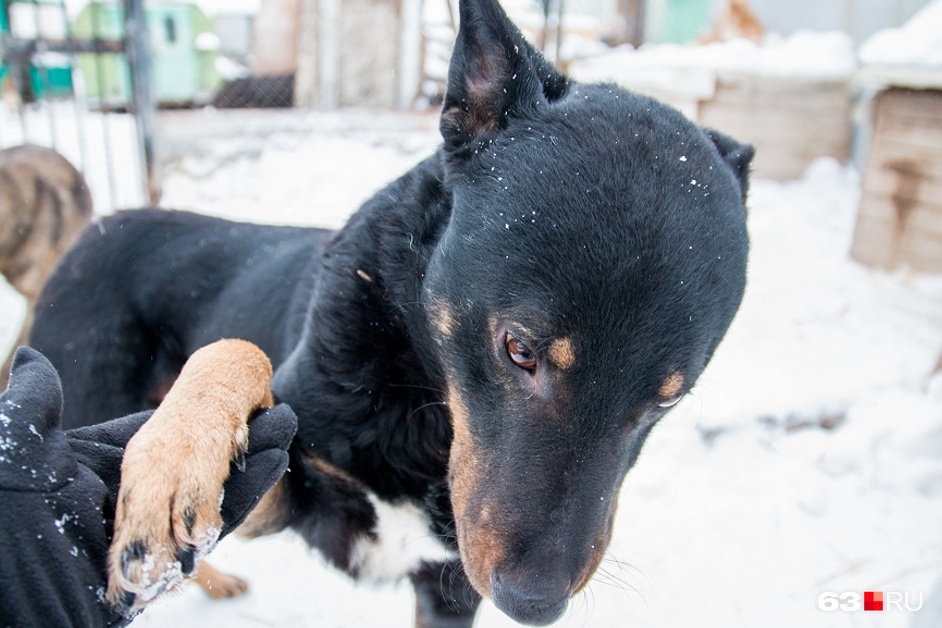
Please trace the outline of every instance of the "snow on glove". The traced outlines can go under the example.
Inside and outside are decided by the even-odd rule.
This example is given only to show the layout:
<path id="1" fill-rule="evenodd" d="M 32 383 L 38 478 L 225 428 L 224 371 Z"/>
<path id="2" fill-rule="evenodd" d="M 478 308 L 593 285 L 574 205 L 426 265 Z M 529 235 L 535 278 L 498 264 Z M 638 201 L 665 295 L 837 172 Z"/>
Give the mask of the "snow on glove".
<path id="1" fill-rule="evenodd" d="M 63 432 L 60 428 L 62 393 L 58 375 L 45 357 L 30 348 L 19 348 L 14 360 L 9 387 L 0 399 L 0 526 L 0 626 L 124 626 L 134 617 L 120 614 L 105 601 L 107 552 L 112 536 L 114 512 L 124 445 L 152 413 L 141 413 L 89 427 Z M 286 450 L 296 428 L 296 417 L 286 405 L 261 412 L 250 424 L 249 447 L 242 470 L 235 469 L 225 487 L 225 499 L 222 506 L 223 536 L 236 527 L 288 466 Z"/>

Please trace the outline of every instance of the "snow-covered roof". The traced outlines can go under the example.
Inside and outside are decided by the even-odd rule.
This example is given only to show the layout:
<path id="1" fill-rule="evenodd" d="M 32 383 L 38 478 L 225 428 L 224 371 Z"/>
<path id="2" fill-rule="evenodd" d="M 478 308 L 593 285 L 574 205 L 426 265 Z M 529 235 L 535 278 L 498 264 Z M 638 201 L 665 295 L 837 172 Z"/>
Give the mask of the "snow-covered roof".
<path id="1" fill-rule="evenodd" d="M 570 71 L 575 78 L 588 81 L 614 81 L 633 89 L 666 93 L 694 99 L 710 98 L 713 94 L 716 80 L 729 76 L 755 75 L 818 81 L 849 80 L 857 69 L 853 41 L 848 34 L 838 31 L 821 32 L 799 31 L 787 37 L 769 33 L 761 44 L 743 39 L 705 45 L 656 44 L 643 46 L 636 50 L 629 46 L 621 47 L 603 55 L 575 61 L 570 66 Z"/>
<path id="2" fill-rule="evenodd" d="M 919 88 L 942 88 L 942 0 L 933 0 L 901 27 L 886 29 L 878 32 L 862 44 L 859 53 L 863 78 L 871 82 Z"/>

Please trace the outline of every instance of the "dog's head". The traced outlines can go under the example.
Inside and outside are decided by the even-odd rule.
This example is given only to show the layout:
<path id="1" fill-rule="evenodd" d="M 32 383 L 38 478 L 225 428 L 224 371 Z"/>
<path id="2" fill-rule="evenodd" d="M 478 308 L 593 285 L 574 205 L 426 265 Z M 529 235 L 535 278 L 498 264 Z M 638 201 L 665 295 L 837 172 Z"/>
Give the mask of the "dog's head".
<path id="1" fill-rule="evenodd" d="M 451 67 L 441 124 L 445 145 L 445 185 L 453 204 L 450 220 L 429 263 L 423 297 L 445 376 L 454 430 L 449 479 L 462 559 L 472 585 L 515 620 L 539 625 L 554 621 L 594 573 L 608 544 L 620 485 L 654 423 L 692 387 L 732 320 L 744 291 L 747 250 L 744 201 L 751 148 L 692 124 L 673 109 L 610 85 L 580 85 L 562 76 L 525 41 L 494 0 L 468 0 L 461 3 L 461 26 Z"/>

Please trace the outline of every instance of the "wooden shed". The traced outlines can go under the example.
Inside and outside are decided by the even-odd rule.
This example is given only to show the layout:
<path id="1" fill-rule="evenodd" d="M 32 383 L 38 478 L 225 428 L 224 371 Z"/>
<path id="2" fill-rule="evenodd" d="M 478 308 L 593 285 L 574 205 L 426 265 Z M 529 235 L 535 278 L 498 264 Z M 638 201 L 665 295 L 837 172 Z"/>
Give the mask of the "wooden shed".
<path id="1" fill-rule="evenodd" d="M 772 76 L 757 74 L 725 74 L 718 77 L 713 97 L 699 101 L 696 120 L 699 124 L 716 129 L 755 146 L 756 156 L 752 170 L 754 177 L 787 180 L 799 178 L 811 162 L 820 157 L 831 157 L 843 163 L 849 156 L 852 131 L 852 97 L 848 80 Z"/>
<path id="2" fill-rule="evenodd" d="M 873 102 L 873 137 L 863 174 L 862 191 L 855 234 L 851 253 L 854 258 L 869 265 L 890 269 L 903 266 L 922 272 L 942 272 L 942 90 L 892 87 L 879 92 Z"/>

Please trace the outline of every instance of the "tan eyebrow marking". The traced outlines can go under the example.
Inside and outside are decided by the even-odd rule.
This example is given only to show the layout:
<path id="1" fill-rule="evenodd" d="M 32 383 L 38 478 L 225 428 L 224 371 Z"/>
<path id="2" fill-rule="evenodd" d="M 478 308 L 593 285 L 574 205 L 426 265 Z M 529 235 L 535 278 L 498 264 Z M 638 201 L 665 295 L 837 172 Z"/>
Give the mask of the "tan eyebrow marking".
<path id="1" fill-rule="evenodd" d="M 670 399 L 676 396 L 682 388 L 685 380 L 683 375 L 678 371 L 669 375 L 662 383 L 658 393 L 661 398 L 666 399 Z"/>
<path id="2" fill-rule="evenodd" d="M 575 363 L 575 355 L 572 340 L 567 337 L 562 337 L 553 340 L 549 345 L 548 354 L 551 361 L 559 368 L 564 370 L 569 368 Z"/>

